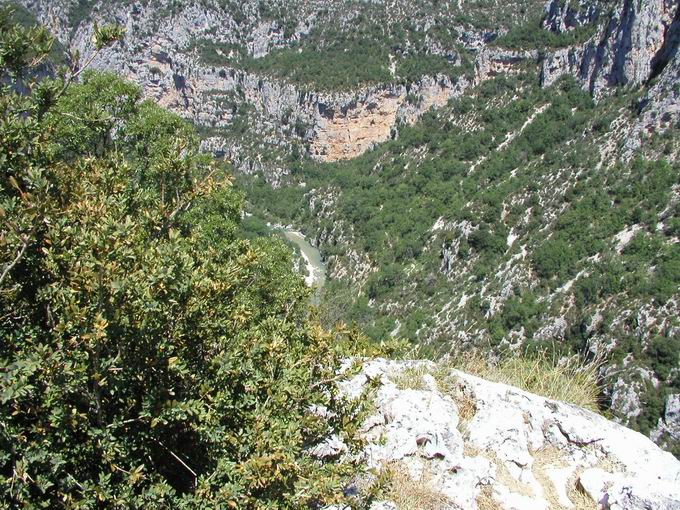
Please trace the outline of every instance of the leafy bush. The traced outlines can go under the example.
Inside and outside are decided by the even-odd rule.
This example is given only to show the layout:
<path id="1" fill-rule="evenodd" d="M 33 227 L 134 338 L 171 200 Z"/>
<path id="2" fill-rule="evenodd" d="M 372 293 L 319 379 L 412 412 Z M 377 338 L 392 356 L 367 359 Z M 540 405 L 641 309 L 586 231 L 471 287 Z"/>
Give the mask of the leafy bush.
<path id="1" fill-rule="evenodd" d="M 549 240 L 545 242 L 535 250 L 532 259 L 535 268 L 538 274 L 543 278 L 550 278 L 554 276 L 562 276 L 572 270 L 577 260 L 577 256 L 568 242 L 558 239 L 556 240 Z"/>
<path id="2" fill-rule="evenodd" d="M 0 4 L 0 9 L 4 7 L 10 9 L 10 15 L 12 23 L 20 25 L 26 28 L 30 28 L 37 25 L 37 20 L 34 14 L 32 13 L 22 5 L 13 1 L 9 2 L 5 1 Z M 53 39 L 51 43 L 51 50 L 48 57 L 53 64 L 61 65 L 65 63 L 67 57 L 65 48 L 58 40 Z"/>
<path id="3" fill-rule="evenodd" d="M 650 344 L 646 351 L 649 358 L 651 366 L 660 380 L 666 382 L 676 368 L 680 365 L 680 338 L 668 338 L 661 336 L 657 336 L 651 340 Z M 680 376 L 676 376 L 676 377 L 680 383 Z"/>
<path id="4" fill-rule="evenodd" d="M 482 225 L 479 229 L 472 232 L 468 238 L 469 245 L 475 249 L 481 251 L 489 251 L 499 253 L 503 253 L 506 248 L 506 239 L 502 234 L 491 232 L 488 225 Z"/>
<path id="5" fill-rule="evenodd" d="M 20 76 L 32 75 L 28 64 L 51 49 L 45 30 L 12 27 L 5 12 L 0 17 L 0 72 L 8 78 L 0 91 L 0 213 L 3 218 L 0 251 L 0 499 L 11 508 L 295 508 L 338 501 L 351 466 L 324 462 L 311 456 L 308 449 L 328 433 L 339 433 L 352 447 L 356 408 L 339 399 L 335 385 L 339 363 L 359 338 L 355 333 L 325 331 L 308 317 L 308 291 L 291 269 L 290 252 L 280 243 L 269 240 L 249 241 L 239 236 L 240 200 L 225 169 L 198 151 L 197 136 L 185 122 L 150 103 L 140 103 L 137 88 L 110 75 L 87 74 L 82 84 L 71 84 L 75 69 L 62 79 L 32 82 L 29 95 L 17 95 L 15 86 Z M 102 48 L 115 30 L 95 37 Z M 329 411 L 321 417 L 313 406 L 323 406 Z"/>
<path id="6" fill-rule="evenodd" d="M 358 40 L 342 44 L 336 44 L 329 48 L 313 49 L 302 49 L 294 48 L 277 50 L 260 59 L 247 58 L 242 65 L 250 71 L 269 73 L 298 84 L 312 84 L 316 87 L 327 90 L 348 89 L 368 83 L 378 83 L 390 81 L 388 66 L 389 61 L 386 52 L 369 40 Z"/>

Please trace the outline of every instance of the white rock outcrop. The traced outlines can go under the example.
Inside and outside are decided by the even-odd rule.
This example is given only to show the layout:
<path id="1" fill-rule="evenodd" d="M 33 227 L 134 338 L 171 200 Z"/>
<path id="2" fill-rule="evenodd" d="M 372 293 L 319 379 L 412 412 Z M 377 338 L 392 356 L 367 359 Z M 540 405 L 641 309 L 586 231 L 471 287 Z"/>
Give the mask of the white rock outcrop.
<path id="1" fill-rule="evenodd" d="M 358 396 L 369 380 L 381 382 L 375 398 L 375 412 L 364 424 L 363 431 L 367 444 L 362 452 L 369 468 L 405 473 L 410 482 L 401 481 L 393 501 L 374 504 L 374 509 L 399 508 L 399 490 L 410 493 L 410 503 L 402 508 L 485 510 L 489 509 L 516 510 L 564 509 L 661 510 L 680 509 L 680 461 L 644 436 L 579 407 L 547 399 L 510 386 L 490 382 L 455 370 L 444 373 L 432 363 L 375 360 L 365 364 L 361 373 L 344 384 L 343 389 L 348 395 Z M 421 504 L 413 500 L 414 494 L 431 494 Z M 409 490 L 409 482 L 417 489 Z"/>

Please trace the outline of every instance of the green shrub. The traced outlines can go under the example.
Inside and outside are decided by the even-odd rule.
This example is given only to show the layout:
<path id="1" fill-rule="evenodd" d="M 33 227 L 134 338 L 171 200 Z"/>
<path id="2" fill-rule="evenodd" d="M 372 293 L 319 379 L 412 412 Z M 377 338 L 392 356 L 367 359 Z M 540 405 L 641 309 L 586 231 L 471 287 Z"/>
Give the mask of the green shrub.
<path id="1" fill-rule="evenodd" d="M 76 0 L 72 5 L 68 13 L 69 22 L 70 26 L 76 28 L 84 21 L 88 19 L 97 0 Z"/>
<path id="2" fill-rule="evenodd" d="M 479 229 L 471 233 L 468 238 L 468 244 L 473 248 L 479 251 L 484 252 L 503 253 L 506 248 L 506 238 L 501 233 L 491 232 L 488 225 L 481 225 Z"/>
<path id="3" fill-rule="evenodd" d="M 0 211 L 3 216 L 0 255 L 0 499 L 9 508 L 299 508 L 338 501 L 351 466 L 317 460 L 307 451 L 326 434 L 337 432 L 353 447 L 356 411 L 336 395 L 337 367 L 359 337 L 354 333 L 325 330 L 311 320 L 307 306 L 309 291 L 292 271 L 290 251 L 273 240 L 248 241 L 240 236 L 240 195 L 233 191 L 227 170 L 199 152 L 197 136 L 185 122 L 150 103 L 140 103 L 136 88 L 110 75 L 90 74 L 81 84 L 68 86 L 63 80 L 35 82 L 29 95 L 18 95 L 12 85 L 36 55 L 45 54 L 51 46 L 45 31 L 13 28 L 4 12 L 0 17 L 0 73 L 7 77 L 0 90 L 0 162 Z M 329 409 L 323 418 L 311 411 L 314 405 Z M 99 47 L 107 42 L 98 34 Z"/>
<path id="4" fill-rule="evenodd" d="M 673 371 L 680 365 L 680 338 L 667 337 L 661 336 L 657 336 L 652 339 L 648 348 L 646 349 L 646 353 L 649 358 L 651 366 L 660 380 L 666 382 Z"/>
<path id="5" fill-rule="evenodd" d="M 542 18 L 534 18 L 525 24 L 513 28 L 506 34 L 496 39 L 493 43 L 497 46 L 514 49 L 534 49 L 557 48 L 569 46 L 585 42 L 593 36 L 597 30 L 597 25 L 593 24 L 589 24 L 583 25 L 571 30 L 559 33 L 542 28 Z"/>
<path id="6" fill-rule="evenodd" d="M 548 240 L 536 248 L 533 254 L 532 261 L 537 272 L 542 278 L 551 278 L 555 276 L 561 277 L 573 270 L 575 264 L 577 260 L 577 256 L 574 250 L 568 242 L 557 239 L 555 240 Z"/>

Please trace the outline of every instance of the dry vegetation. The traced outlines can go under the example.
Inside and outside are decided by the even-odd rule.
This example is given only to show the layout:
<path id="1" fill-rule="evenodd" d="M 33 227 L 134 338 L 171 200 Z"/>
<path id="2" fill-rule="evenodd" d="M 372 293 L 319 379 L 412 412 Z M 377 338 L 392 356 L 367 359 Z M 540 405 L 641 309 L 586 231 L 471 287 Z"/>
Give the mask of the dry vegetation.
<path id="1" fill-rule="evenodd" d="M 432 365 L 415 365 L 393 375 L 392 379 L 399 388 L 426 389 L 422 376 L 429 374 L 434 377 L 441 392 L 450 396 L 460 404 L 461 400 L 461 389 L 453 370 L 457 370 L 495 382 L 506 384 L 555 400 L 573 404 L 595 412 L 599 411 L 599 399 L 601 391 L 598 375 L 602 360 L 587 361 L 578 356 L 559 358 L 543 353 L 527 355 L 519 353 L 493 360 L 476 351 L 459 352 L 453 351 Z M 413 351 L 412 357 L 417 358 L 419 353 Z M 464 403 L 466 408 L 470 408 L 469 401 Z M 469 400 L 471 395 L 464 397 Z"/>
<path id="2" fill-rule="evenodd" d="M 384 467 L 381 476 L 385 481 L 385 489 L 384 498 L 394 503 L 399 510 L 443 510 L 451 507 L 451 501 L 433 486 L 433 478 L 431 472 L 426 466 L 418 478 L 414 480 L 405 464 L 398 462 L 393 462 Z"/>
<path id="3" fill-rule="evenodd" d="M 530 486 L 520 482 L 514 478 L 494 452 L 481 452 L 468 447 L 466 455 L 483 456 L 496 466 L 496 480 L 514 493 L 529 497 L 540 496 L 548 502 L 550 510 L 597 510 L 597 504 L 587 495 L 578 488 L 578 470 L 574 471 L 567 485 L 566 496 L 571 504 L 566 506 L 561 499 L 556 487 L 549 474 L 549 470 L 568 467 L 564 454 L 554 447 L 547 447 L 531 453 L 535 460 L 531 470 L 542 489 L 543 494 L 536 494 Z M 477 498 L 477 503 L 479 510 L 497 510 L 502 507 L 493 499 L 493 485 L 488 485 L 482 488 Z"/>
<path id="4" fill-rule="evenodd" d="M 424 363 L 420 363 L 401 370 L 396 370 L 390 374 L 391 381 L 396 385 L 398 389 L 403 390 L 409 389 L 416 390 L 426 390 L 428 389 L 425 383 L 424 376 L 432 374 L 433 368 L 429 365 Z"/>
<path id="5" fill-rule="evenodd" d="M 597 510 L 597 505 L 592 499 L 578 488 L 578 481 L 579 471 L 576 469 L 568 481 L 566 497 L 571 501 L 571 506 L 564 505 L 561 501 L 554 483 L 549 475 L 549 470 L 564 468 L 568 466 L 563 453 L 555 447 L 546 447 L 532 453 L 534 461 L 532 468 L 534 475 L 542 487 L 544 492 L 543 496 L 549 502 L 551 510 L 565 510 L 569 508 L 576 510 Z"/>
<path id="6" fill-rule="evenodd" d="M 454 363 L 460 370 L 492 381 L 511 385 L 519 388 L 551 399 L 569 403 L 597 412 L 599 396 L 601 394 L 598 378 L 599 361 L 587 362 L 576 356 L 560 359 L 552 358 L 544 353 L 532 356 L 513 356 L 504 358 L 494 363 L 480 363 L 478 359 L 471 360 L 466 356 L 459 356 Z"/>

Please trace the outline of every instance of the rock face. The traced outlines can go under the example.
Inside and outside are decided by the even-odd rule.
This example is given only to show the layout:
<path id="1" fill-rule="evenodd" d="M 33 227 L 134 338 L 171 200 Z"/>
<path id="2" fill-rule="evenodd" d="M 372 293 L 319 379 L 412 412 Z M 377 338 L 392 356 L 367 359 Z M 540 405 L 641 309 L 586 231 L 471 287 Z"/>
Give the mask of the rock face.
<path id="1" fill-rule="evenodd" d="M 598 99 L 618 87 L 638 87 L 644 85 L 652 85 L 640 104 L 640 118 L 634 125 L 626 141 L 626 157 L 630 158 L 641 143 L 641 138 L 652 132 L 663 132 L 680 121 L 680 92 L 677 87 L 680 70 L 678 51 L 680 44 L 680 4 L 675 0 L 627 0 L 611 3 L 594 0 L 579 0 L 575 2 L 564 2 L 560 0 L 550 0 L 546 7 L 545 28 L 559 34 L 591 28 L 594 34 L 586 42 L 558 49 L 546 54 L 541 66 L 541 84 L 548 87 L 563 75 L 575 76 Z"/>
<path id="2" fill-rule="evenodd" d="M 423 77 L 419 82 L 408 86 L 402 85 L 370 90 L 362 96 L 348 95 L 344 100 L 338 97 L 316 105 L 313 123 L 314 127 L 310 153 L 314 158 L 324 161 L 335 161 L 353 158 L 362 154 L 377 144 L 386 141 L 392 137 L 398 122 L 411 124 L 418 120 L 425 111 L 445 105 L 450 99 L 460 96 L 471 83 L 465 77 L 455 82 L 445 76 Z"/>
<path id="3" fill-rule="evenodd" d="M 278 23 L 259 19 L 257 2 L 246 2 L 240 7 L 249 15 L 246 21 L 238 20 L 234 9 L 222 9 L 199 2 L 189 2 L 179 7 L 167 0 L 138 4 L 131 8 L 124 2 L 94 2 L 89 18 L 75 26 L 68 26 L 69 13 L 75 8 L 73 1 L 23 0 L 22 4 L 55 33 L 64 45 L 86 57 L 91 54 L 92 21 L 117 23 L 125 27 L 128 35 L 125 41 L 95 59 L 92 67 L 116 72 L 141 85 L 146 96 L 206 129 L 215 130 L 232 128 L 241 119 L 246 118 L 251 132 L 259 134 L 256 142 L 265 142 L 272 146 L 290 146 L 293 141 L 302 143 L 314 158 L 321 161 L 334 161 L 356 157 L 377 144 L 388 140 L 399 122 L 414 123 L 430 108 L 444 105 L 450 99 L 458 96 L 472 83 L 466 79 L 452 80 L 444 75 L 426 76 L 415 82 L 401 85 L 378 84 L 355 91 L 334 93 L 305 89 L 261 73 L 248 72 L 230 64 L 230 55 L 223 49 L 231 46 L 247 50 L 252 58 L 262 58 L 274 49 L 289 46 L 308 32 L 314 20 L 313 15 L 286 37 Z M 245 144 L 224 140 L 220 143 L 213 140 L 209 146 L 234 157 L 245 168 L 262 166 L 244 159 Z M 198 45 L 202 40 L 214 46 L 220 62 L 208 64 L 200 58 Z M 249 32 L 242 27 L 243 22 L 253 24 Z"/>
<path id="4" fill-rule="evenodd" d="M 381 508 L 421 508 L 532 510 L 565 509 L 670 510 L 680 508 L 680 462 L 642 435 L 575 406 L 546 399 L 509 386 L 490 382 L 456 371 L 443 377 L 430 362 L 401 362 L 376 360 L 366 364 L 362 372 L 343 386 L 346 394 L 358 396 L 369 380 L 381 382 L 375 399 L 376 411 L 365 423 L 363 429 L 367 443 L 364 454 L 369 467 L 382 470 L 398 480 L 387 493 L 390 500 L 373 507 Z"/>
<path id="5" fill-rule="evenodd" d="M 670 395 L 666 398 L 664 415 L 659 420 L 657 427 L 651 434 L 652 439 L 658 444 L 664 447 L 680 442 L 680 394 L 676 393 Z"/>
<path id="6" fill-rule="evenodd" d="M 475 64 L 477 81 L 481 82 L 485 80 L 502 74 L 509 75 L 514 74 L 521 69 L 521 64 L 527 61 L 537 61 L 539 56 L 537 51 L 518 51 L 495 48 L 483 48 L 478 55 Z"/>
<path id="7" fill-rule="evenodd" d="M 669 45 L 668 36 L 669 27 L 678 14 L 679 8 L 676 0 L 625 0 L 614 5 L 586 0 L 575 2 L 564 2 L 553 0 L 547 6 L 548 14 L 544 23 L 546 27 L 557 33 L 563 33 L 585 27 L 589 24 L 599 24 L 596 34 L 584 44 L 561 49 L 549 55 L 544 62 L 542 72 L 542 82 L 546 85 L 553 83 L 560 75 L 569 74 L 580 78 L 596 97 L 610 87 L 625 85 L 639 85 L 647 81 L 655 71 L 661 55 Z"/>
<path id="8" fill-rule="evenodd" d="M 24 0 L 20 1 L 57 35 L 64 45 L 87 56 L 91 50 L 92 21 L 119 23 L 127 28 L 127 41 L 93 61 L 96 68 L 115 71 L 140 84 L 146 95 L 208 130 L 229 129 L 247 119 L 250 131 L 258 135 L 250 144 L 266 144 L 284 151 L 295 142 L 301 144 L 311 156 L 323 162 L 353 158 L 394 136 L 400 122 L 413 123 L 431 108 L 440 107 L 470 86 L 501 73 L 510 74 L 521 68 L 522 62 L 539 60 L 538 51 L 516 51 L 488 45 L 497 33 L 474 30 L 465 25 L 455 27 L 459 33 L 457 43 L 473 56 L 475 72 L 470 77 L 453 80 L 442 75 L 428 76 L 405 85 L 377 84 L 353 92 L 325 93 L 295 86 L 262 73 L 247 72 L 232 63 L 236 49 L 245 50 L 251 58 L 260 59 L 276 49 L 289 47 L 307 36 L 319 22 L 317 9 L 333 7 L 333 2 L 303 2 L 295 8 L 301 10 L 293 26 L 285 28 L 280 21 L 264 18 L 256 0 L 243 1 L 238 9 L 227 2 L 185 2 L 180 5 L 169 0 L 133 4 L 132 8 L 125 2 L 79 2 L 75 0 Z M 645 113 L 634 134 L 642 137 L 645 130 L 660 128 L 678 118 L 678 101 L 667 93 L 675 75 L 663 70 L 672 62 L 680 39 L 678 26 L 680 9 L 676 0 L 619 0 L 610 3 L 599 0 L 549 0 L 545 8 L 544 28 L 560 35 L 576 30 L 592 30 L 594 34 L 582 43 L 551 50 L 541 58 L 541 83 L 547 87 L 564 75 L 575 76 L 596 98 L 621 85 L 640 85 L 657 76 L 670 83 L 660 84 L 648 96 Z M 220 152 L 231 154 L 243 167 L 262 167 L 248 155 L 248 142 L 222 139 Z M 207 46 L 214 54 L 209 65 L 201 55 Z M 89 15 L 79 20 L 71 15 L 88 7 Z M 446 53 L 445 49 L 431 41 L 428 51 Z M 345 23 L 353 23 L 350 13 L 344 13 Z M 422 20 L 425 29 L 434 20 Z"/>
<path id="9" fill-rule="evenodd" d="M 679 7 L 674 21 L 667 30 L 665 43 L 663 47 L 657 54 L 652 78 L 658 80 L 647 92 L 640 105 L 641 109 L 639 119 L 634 128 L 633 136 L 629 137 L 626 148 L 630 157 L 639 146 L 641 138 L 656 131 L 664 131 L 680 122 L 680 59 L 680 7 Z"/>
<path id="10" fill-rule="evenodd" d="M 362 103 L 338 115 L 332 110 L 324 111 L 320 123 L 314 128 L 317 135 L 312 142 L 312 154 L 319 159 L 329 161 L 337 161 L 343 159 L 348 159 L 358 156 L 377 143 L 383 142 L 389 139 L 392 129 L 395 124 L 400 103 L 404 97 L 386 92 L 375 97 L 375 101 L 368 104 Z"/>

